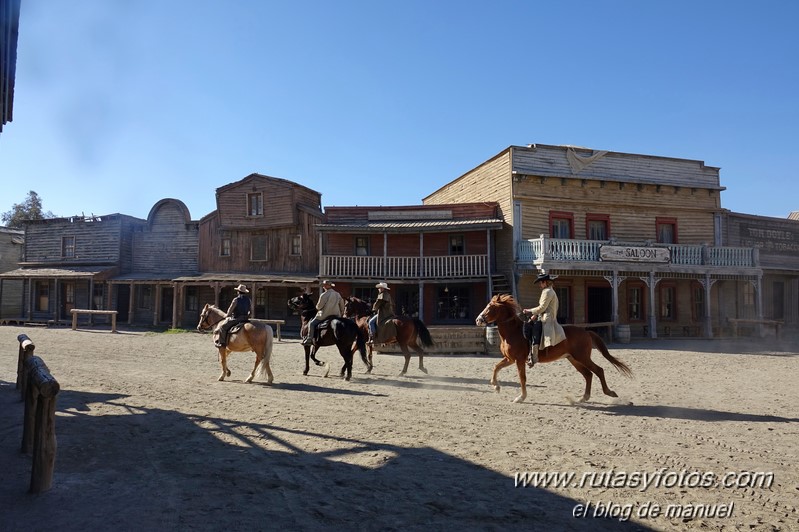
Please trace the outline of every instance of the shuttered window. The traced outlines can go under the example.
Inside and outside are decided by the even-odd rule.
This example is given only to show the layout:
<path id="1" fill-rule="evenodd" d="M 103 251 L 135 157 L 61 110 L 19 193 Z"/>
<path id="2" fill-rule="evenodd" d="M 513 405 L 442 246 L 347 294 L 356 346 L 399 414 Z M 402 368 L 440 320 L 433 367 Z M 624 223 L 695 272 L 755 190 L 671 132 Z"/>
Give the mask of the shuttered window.
<path id="1" fill-rule="evenodd" d="M 266 235 L 253 235 L 251 239 L 251 254 L 250 261 L 263 261 L 267 260 L 267 239 Z"/>

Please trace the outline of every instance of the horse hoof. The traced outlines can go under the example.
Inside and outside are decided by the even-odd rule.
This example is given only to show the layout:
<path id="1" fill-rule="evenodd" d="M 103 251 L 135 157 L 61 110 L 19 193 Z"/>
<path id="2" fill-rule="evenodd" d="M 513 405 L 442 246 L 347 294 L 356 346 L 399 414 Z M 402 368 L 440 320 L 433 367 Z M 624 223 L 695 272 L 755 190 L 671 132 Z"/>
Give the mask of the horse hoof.
<path id="1" fill-rule="evenodd" d="M 500 391 L 500 386 L 496 385 L 494 385 L 494 389 L 496 393 L 499 393 Z"/>
<path id="2" fill-rule="evenodd" d="M 218 378 L 218 381 L 224 381 L 225 377 L 226 376 L 222 375 Z"/>
<path id="3" fill-rule="evenodd" d="M 428 370 L 425 368 L 421 367 L 419 368 L 424 374 L 428 374 Z"/>
<path id="4" fill-rule="evenodd" d="M 252 378 L 249 378 L 245 380 L 245 383 L 252 383 L 253 378 L 252 380 Z"/>
<path id="5" fill-rule="evenodd" d="M 304 376 L 307 376 L 309 372 L 307 371 L 309 370 L 305 370 L 303 373 Z"/>
<path id="6" fill-rule="evenodd" d="M 513 403 L 520 403 L 524 402 L 526 398 L 524 396 L 520 395 L 521 396 L 517 396 L 513 401 Z"/>
<path id="7" fill-rule="evenodd" d="M 606 394 L 611 397 L 618 398 L 618 396 L 615 392 L 611 391 L 608 391 L 610 392 Z"/>

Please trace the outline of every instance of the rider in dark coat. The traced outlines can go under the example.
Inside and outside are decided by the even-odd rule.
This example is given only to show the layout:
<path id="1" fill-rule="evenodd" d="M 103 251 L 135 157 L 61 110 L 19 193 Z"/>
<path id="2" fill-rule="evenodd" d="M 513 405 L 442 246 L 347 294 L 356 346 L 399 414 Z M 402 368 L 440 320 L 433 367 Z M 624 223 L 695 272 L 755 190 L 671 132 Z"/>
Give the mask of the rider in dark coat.
<path id="1" fill-rule="evenodd" d="M 227 336 L 230 329 L 235 325 L 245 323 L 249 320 L 252 305 L 249 296 L 245 295 L 250 292 L 245 285 L 241 284 L 236 289 L 238 296 L 233 299 L 227 312 L 227 318 L 222 322 L 217 330 L 219 334 L 219 338 L 216 344 L 219 347 L 224 347 L 227 342 Z"/>

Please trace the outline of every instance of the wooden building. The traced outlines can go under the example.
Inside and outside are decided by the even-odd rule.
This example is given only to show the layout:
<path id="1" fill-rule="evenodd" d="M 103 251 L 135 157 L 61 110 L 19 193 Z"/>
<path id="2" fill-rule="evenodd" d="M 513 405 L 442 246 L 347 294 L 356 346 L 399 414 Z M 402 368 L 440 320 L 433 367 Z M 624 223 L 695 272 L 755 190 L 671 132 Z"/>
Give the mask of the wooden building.
<path id="1" fill-rule="evenodd" d="M 15 77 L 21 0 L 0 0 L 0 131 L 1 133 L 5 124 L 13 120 L 13 109 L 15 85 Z"/>
<path id="2" fill-rule="evenodd" d="M 214 303 L 226 309 L 235 295 L 234 288 L 242 282 L 251 290 L 255 318 L 285 320 L 289 326 L 299 326 L 299 317 L 289 314 L 287 302 L 291 297 L 316 285 L 319 266 L 319 251 L 315 225 L 322 220 L 321 194 L 299 184 L 283 179 L 257 174 L 252 174 L 240 180 L 216 189 L 216 210 L 202 218 L 199 223 L 198 275 L 181 277 L 174 279 L 187 290 L 195 292 L 200 309 L 206 303 Z"/>
<path id="3" fill-rule="evenodd" d="M 750 314 L 738 297 L 744 286 L 753 284 L 759 293 L 762 273 L 756 249 L 748 244 L 725 246 L 722 229 L 725 213 L 720 204 L 719 168 L 706 166 L 702 161 L 537 144 L 510 147 L 424 198 L 425 205 L 496 201 L 505 224 L 496 237 L 497 269 L 512 281 L 512 291 L 525 307 L 534 306 L 540 294 L 532 281 L 541 269 L 557 277 L 561 323 L 613 323 L 639 337 L 698 336 L 713 337 L 729 331 L 726 318 Z"/>
<path id="4" fill-rule="evenodd" d="M 23 256 L 24 242 L 24 231 L 0 226 L 0 273 L 11 271 L 18 268 Z M 5 279 L 0 276 L 0 324 L 9 321 L 18 321 L 22 316 L 20 312 L 23 298 L 23 282 L 19 279 Z"/>
<path id="5" fill-rule="evenodd" d="M 495 270 L 494 233 L 504 225 L 497 212 L 498 204 L 494 202 L 478 202 L 429 206 L 353 207 L 325 207 L 325 221 L 316 226 L 320 234 L 320 277 L 333 280 L 342 296 L 352 295 L 371 302 L 377 295 L 375 284 L 384 280 L 390 285 L 396 310 L 400 314 L 419 317 L 428 324 L 473 324 L 475 318 L 485 305 L 486 297 L 494 291 L 508 289 L 503 276 L 491 277 Z"/>
<path id="6" fill-rule="evenodd" d="M 745 318 L 764 319 L 782 323 L 786 329 L 795 331 L 799 326 L 799 216 L 793 213 L 786 219 L 729 212 L 723 216 L 723 228 L 722 237 L 725 245 L 756 248 L 759 259 L 759 264 L 762 270 L 762 279 L 740 287 L 741 292 L 737 298 L 722 302 L 724 314 L 731 316 L 741 316 Z"/>

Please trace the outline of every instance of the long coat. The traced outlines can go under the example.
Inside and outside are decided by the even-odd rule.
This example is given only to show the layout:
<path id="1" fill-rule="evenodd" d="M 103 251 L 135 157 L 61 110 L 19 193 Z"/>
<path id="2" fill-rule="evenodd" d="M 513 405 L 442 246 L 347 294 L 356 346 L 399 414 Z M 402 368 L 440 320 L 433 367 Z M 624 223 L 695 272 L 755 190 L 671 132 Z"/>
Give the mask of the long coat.
<path id="1" fill-rule="evenodd" d="M 373 305 L 373 310 L 377 311 L 377 322 L 378 326 L 382 325 L 385 321 L 396 317 L 394 312 L 393 303 L 391 296 L 388 292 L 382 291 L 384 292 L 379 293 Z"/>
<path id="2" fill-rule="evenodd" d="M 540 346 L 543 348 L 556 345 L 566 339 L 565 333 L 562 327 L 557 321 L 557 316 L 559 305 L 559 301 L 553 288 L 547 287 L 542 292 L 538 306 L 532 309 L 532 313 L 538 315 L 542 323 L 542 336 Z"/>
<path id="3" fill-rule="evenodd" d="M 332 316 L 343 316 L 345 304 L 343 299 L 337 291 L 331 288 L 324 291 L 321 295 L 317 303 L 316 308 L 318 311 L 315 317 L 319 320 Z"/>

